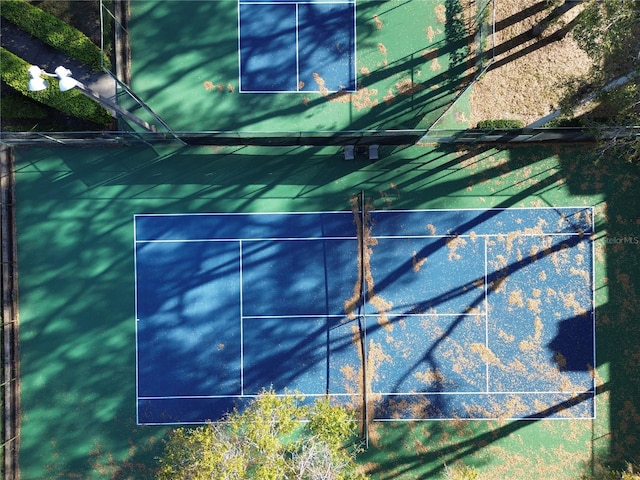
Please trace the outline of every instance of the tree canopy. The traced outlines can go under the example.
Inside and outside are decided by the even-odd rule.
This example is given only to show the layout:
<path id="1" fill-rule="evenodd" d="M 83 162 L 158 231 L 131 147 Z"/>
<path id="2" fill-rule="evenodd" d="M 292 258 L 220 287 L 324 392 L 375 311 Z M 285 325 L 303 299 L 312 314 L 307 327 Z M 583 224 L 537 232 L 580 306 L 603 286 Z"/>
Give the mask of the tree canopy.
<path id="1" fill-rule="evenodd" d="M 241 411 L 237 409 L 229 413 L 222 421 L 195 427 L 177 428 L 170 433 L 164 452 L 160 459 L 159 480 L 203 480 L 207 479 L 226 480 L 254 478 L 264 480 L 361 480 L 367 478 L 355 461 L 355 456 L 360 450 L 356 434 L 357 424 L 353 413 L 340 405 L 331 404 L 328 398 L 320 398 L 310 405 L 304 403 L 301 397 L 276 395 L 273 390 L 264 390 Z"/>
<path id="2" fill-rule="evenodd" d="M 629 127 L 640 126 L 640 91 L 637 80 L 640 73 L 640 2 L 633 0 L 582 0 L 583 7 L 573 32 L 574 39 L 593 61 L 594 75 L 590 85 L 583 85 L 576 89 L 574 100 L 588 91 L 593 92 L 591 98 L 596 99 L 600 105 L 598 121 L 610 127 L 603 138 L 603 151 L 615 151 L 630 161 L 640 161 L 640 143 L 635 136 L 629 134 Z"/>

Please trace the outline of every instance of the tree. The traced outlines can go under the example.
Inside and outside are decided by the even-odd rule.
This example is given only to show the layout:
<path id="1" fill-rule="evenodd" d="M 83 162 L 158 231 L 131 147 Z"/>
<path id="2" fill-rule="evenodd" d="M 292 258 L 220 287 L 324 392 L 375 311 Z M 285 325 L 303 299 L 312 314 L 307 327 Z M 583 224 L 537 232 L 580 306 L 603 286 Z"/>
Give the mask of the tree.
<path id="1" fill-rule="evenodd" d="M 277 396 L 273 390 L 264 390 L 242 410 L 234 410 L 221 421 L 192 428 L 178 428 L 171 432 L 160 460 L 159 480 L 202 480 L 206 479 L 227 480 L 254 478 L 262 480 L 359 480 L 367 478 L 355 462 L 355 455 L 360 451 L 356 436 L 357 423 L 353 414 L 342 406 L 331 404 L 328 398 L 320 398 L 311 405 L 304 405 L 300 396 Z"/>
<path id="2" fill-rule="evenodd" d="M 633 0 L 583 0 L 583 11 L 579 14 L 573 33 L 574 39 L 593 61 L 594 75 L 589 84 L 578 85 L 573 96 L 569 99 L 565 107 L 570 107 L 580 103 L 584 103 L 584 99 L 594 100 L 600 105 L 598 122 L 610 128 L 602 129 L 600 153 L 615 152 L 630 161 L 640 161 L 640 141 L 635 135 L 636 130 L 629 128 L 640 125 L 640 92 L 637 81 L 640 70 L 640 2 Z"/>

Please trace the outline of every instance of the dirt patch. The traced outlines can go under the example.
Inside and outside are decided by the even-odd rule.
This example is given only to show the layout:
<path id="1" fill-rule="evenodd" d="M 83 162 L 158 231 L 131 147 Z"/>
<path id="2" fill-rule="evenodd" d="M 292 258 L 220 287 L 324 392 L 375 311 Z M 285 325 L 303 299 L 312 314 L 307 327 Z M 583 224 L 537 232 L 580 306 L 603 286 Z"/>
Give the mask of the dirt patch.
<path id="1" fill-rule="evenodd" d="M 471 111 L 470 126 L 475 127 L 480 120 L 493 119 L 512 119 L 521 120 L 527 124 L 557 109 L 565 93 L 565 86 L 570 78 L 590 76 L 591 61 L 571 37 L 570 33 L 561 38 L 563 31 L 581 10 L 580 5 L 573 8 L 548 24 L 540 36 L 536 37 L 531 29 L 539 28 L 553 10 L 553 6 L 543 0 L 522 0 L 517 2 L 496 1 L 495 60 L 496 68 L 491 69 L 474 85 L 471 96 Z M 488 44 L 492 43 L 489 37 Z"/>

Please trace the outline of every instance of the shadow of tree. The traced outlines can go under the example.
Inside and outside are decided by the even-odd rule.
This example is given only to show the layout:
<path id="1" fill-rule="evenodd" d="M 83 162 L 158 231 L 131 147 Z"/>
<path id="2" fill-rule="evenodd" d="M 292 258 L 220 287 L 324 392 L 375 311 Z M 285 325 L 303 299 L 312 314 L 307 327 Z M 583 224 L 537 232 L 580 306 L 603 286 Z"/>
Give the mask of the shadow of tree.
<path id="1" fill-rule="evenodd" d="M 423 2 L 407 2 L 389 5 L 385 2 L 362 1 L 356 10 L 358 65 L 357 87 L 355 92 L 333 92 L 316 86 L 317 80 L 301 79 L 305 90 L 314 85 L 317 91 L 300 94 L 239 94 L 235 85 L 238 72 L 237 55 L 238 42 L 236 29 L 229 29 L 233 12 L 224 6 L 224 2 L 180 2 L 180 12 L 171 8 L 177 2 L 166 2 L 151 9 L 145 3 L 135 4 L 131 28 L 134 32 L 145 30 L 132 37 L 134 74 L 134 90 L 157 111 L 177 130 L 194 130 L 185 119 L 197 120 L 197 130 L 280 130 L 293 131 L 289 123 L 296 125 L 295 130 L 332 130 L 420 128 L 429 125 L 435 112 L 442 112 L 453 100 L 455 92 L 470 81 L 478 59 L 471 58 L 469 46 L 475 39 L 474 27 L 464 24 L 461 0 L 446 0 L 442 14 L 442 41 L 435 42 L 424 38 L 424 24 L 401 41 L 397 41 L 375 23 L 387 21 L 387 14 L 396 23 L 401 10 L 408 16 L 418 17 L 427 24 L 434 23 L 434 13 L 424 8 Z M 202 92 L 193 93 L 206 105 L 211 104 L 211 112 L 216 117 L 208 119 L 205 110 L 195 109 L 181 100 L 182 95 L 167 96 L 171 91 L 191 78 L 201 78 L 208 75 L 212 97 L 201 97 Z M 270 63 L 266 82 L 292 78 L 289 63 L 279 65 L 286 55 L 276 55 L 276 60 Z M 325 34 L 308 37 L 301 48 L 306 52 L 323 51 L 327 48 Z M 199 52 L 217 51 L 217 59 L 206 74 L 202 64 L 205 60 L 195 61 Z M 211 17 L 220 24 L 214 42 L 193 41 L 212 28 Z M 340 18 L 322 17 L 316 27 L 334 32 L 340 23 Z M 265 58 L 265 42 L 258 41 L 245 46 L 244 61 L 250 61 L 250 50 L 260 48 L 259 58 Z M 163 85 L 153 82 L 137 83 L 163 65 Z M 177 27 L 180 32 L 180 42 L 159 42 L 160 35 Z M 181 23 L 176 27 L 175 22 L 189 13 L 196 21 Z M 385 53 L 386 41 L 398 43 L 392 53 Z M 143 59 L 136 56 L 136 45 L 147 52 Z M 182 62 L 166 62 L 167 58 L 185 58 Z M 326 110 L 334 111 L 330 119 L 324 120 Z M 409 51 L 415 45 L 414 52 L 409 54 L 395 53 Z M 309 122 L 323 122 L 319 126 Z"/>
<path id="2" fill-rule="evenodd" d="M 640 287 L 637 282 L 638 260 L 636 239 L 640 237 L 639 223 L 640 213 L 635 202 L 639 195 L 631 188 L 639 179 L 637 168 L 613 159 L 606 165 L 592 163 L 590 152 L 570 147 L 565 149 L 555 148 L 561 169 L 547 171 L 540 178 L 530 177 L 524 196 L 511 195 L 507 203 L 512 206 L 530 196 L 544 198 L 552 185 L 567 185 L 572 196 L 579 198 L 583 195 L 601 196 L 603 203 L 596 204 L 596 278 L 598 287 L 594 295 L 598 302 L 596 334 L 598 371 L 603 373 L 596 373 L 597 417 L 590 429 L 588 459 L 583 462 L 584 474 L 597 477 L 605 464 L 623 468 L 625 462 L 637 463 L 640 420 L 638 413 L 638 386 L 629 380 L 637 369 L 638 338 L 640 333 L 633 319 L 637 311 Z M 375 424 L 377 445 L 363 456 L 374 478 L 402 478 L 403 474 L 416 478 L 428 478 L 443 473 L 444 465 L 461 461 L 479 468 L 493 478 L 506 468 L 503 462 L 513 462 L 508 455 L 503 455 L 504 442 L 518 432 L 522 435 L 519 441 L 533 441 L 534 431 L 549 429 L 538 421 L 585 401 L 585 395 L 577 395 L 571 399 L 540 411 L 532 419 L 523 421 L 477 422 L 452 421 L 448 424 L 440 422 L 417 424 L 407 431 L 395 430 L 383 424 Z M 568 352 L 568 357 L 560 362 L 559 369 L 584 369 L 585 351 L 593 347 L 577 343 L 583 323 L 577 330 L 575 319 L 570 318 L 560 324 L 558 334 L 549 345 L 550 354 Z M 394 445 L 414 445 L 414 448 L 398 450 L 389 464 L 384 459 L 384 453 Z M 513 163 L 504 170 L 518 169 L 518 147 L 511 149 Z M 564 471 L 562 478 L 579 478 L 579 471 Z M 548 478 L 549 474 L 541 470 L 534 478 Z M 450 443 L 447 439 L 461 436 L 468 439 Z M 498 167 L 492 178 L 501 176 Z M 494 450 L 490 447 L 495 443 L 502 445 Z M 560 451 L 565 447 L 560 443 L 556 448 Z M 525 469 L 527 460 L 520 458 Z"/>
<path id="3" fill-rule="evenodd" d="M 528 469 L 547 447 L 558 453 L 575 448 L 579 452 L 539 468 L 542 476 L 555 466 L 565 469 L 554 478 L 573 475 L 582 461 L 587 472 L 594 471 L 598 463 L 638 462 L 640 431 L 637 385 L 632 380 L 638 372 L 638 325 L 635 319 L 640 308 L 637 244 L 632 240 L 640 237 L 637 167 L 613 160 L 596 165 L 590 162 L 589 145 L 518 147 L 476 146 L 472 148 L 411 146 L 390 149 L 387 157 L 376 163 L 344 162 L 337 147 L 201 147 L 166 151 L 132 147 L 105 149 L 16 149 L 18 244 L 20 270 L 23 401 L 21 468 L 27 479 L 100 475 L 104 478 L 151 478 L 163 428 L 134 426 L 135 378 L 132 214 L 138 213 L 293 211 L 347 210 L 349 196 L 365 188 L 376 207 L 398 209 L 538 206 L 543 205 L 594 205 L 596 213 L 595 258 L 596 277 L 597 417 L 591 421 L 546 422 L 536 419 L 559 414 L 586 401 L 581 395 L 537 411 L 535 419 L 373 424 L 371 449 L 362 457 L 376 478 L 424 478 L 441 473 L 444 463 L 463 461 L 500 474 L 514 459 Z M 568 348 L 564 338 L 571 337 L 570 319 L 549 351 Z M 528 446 L 525 454 L 518 450 L 521 441 Z M 79 419 L 91 429 L 78 428 Z"/>

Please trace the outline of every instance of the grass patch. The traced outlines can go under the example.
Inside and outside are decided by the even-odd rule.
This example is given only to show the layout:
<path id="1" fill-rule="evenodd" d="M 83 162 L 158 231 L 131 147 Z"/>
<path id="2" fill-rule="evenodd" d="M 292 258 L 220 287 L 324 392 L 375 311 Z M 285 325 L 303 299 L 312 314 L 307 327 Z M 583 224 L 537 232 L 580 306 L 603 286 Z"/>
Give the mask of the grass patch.
<path id="1" fill-rule="evenodd" d="M 43 119 L 47 117 L 47 110 L 40 103 L 22 95 L 3 95 L 0 104 L 0 116 L 4 119 Z"/>

